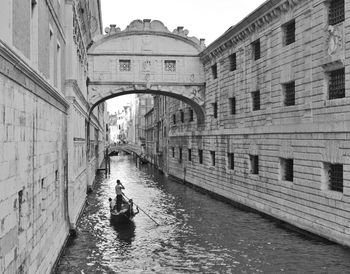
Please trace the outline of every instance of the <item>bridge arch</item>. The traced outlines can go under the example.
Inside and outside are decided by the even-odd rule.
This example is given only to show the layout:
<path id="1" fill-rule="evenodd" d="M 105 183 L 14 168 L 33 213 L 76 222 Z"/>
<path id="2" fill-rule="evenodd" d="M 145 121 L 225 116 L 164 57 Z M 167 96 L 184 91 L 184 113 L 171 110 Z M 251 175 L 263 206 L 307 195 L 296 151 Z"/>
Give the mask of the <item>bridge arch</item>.
<path id="1" fill-rule="evenodd" d="M 204 67 L 198 54 L 204 49 L 204 42 L 188 35 L 188 31 L 180 27 L 171 32 L 159 20 L 135 20 L 123 31 L 113 25 L 106 30 L 107 34 L 99 37 L 93 43 L 88 52 L 89 66 L 88 96 L 90 105 L 90 113 L 101 102 L 114 97 L 135 93 L 145 93 L 163 95 L 178 99 L 190 105 L 196 113 L 199 126 L 204 123 L 205 82 Z"/>

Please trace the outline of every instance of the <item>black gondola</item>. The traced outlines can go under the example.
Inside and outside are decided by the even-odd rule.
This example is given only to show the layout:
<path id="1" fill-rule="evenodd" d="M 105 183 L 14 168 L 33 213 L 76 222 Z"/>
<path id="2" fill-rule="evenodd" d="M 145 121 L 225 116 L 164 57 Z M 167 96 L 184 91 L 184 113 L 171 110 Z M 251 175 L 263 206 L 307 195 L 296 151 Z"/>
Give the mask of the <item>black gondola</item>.
<path id="1" fill-rule="evenodd" d="M 133 218 L 138 212 L 136 214 L 133 210 L 133 205 L 124 199 L 123 200 L 120 212 L 116 210 L 116 206 L 113 205 L 117 204 L 115 202 L 115 198 L 113 201 L 110 199 L 110 203 L 112 201 L 112 206 L 111 204 L 110 210 L 111 222 L 116 224 L 120 223 L 124 223 L 131 222 Z"/>

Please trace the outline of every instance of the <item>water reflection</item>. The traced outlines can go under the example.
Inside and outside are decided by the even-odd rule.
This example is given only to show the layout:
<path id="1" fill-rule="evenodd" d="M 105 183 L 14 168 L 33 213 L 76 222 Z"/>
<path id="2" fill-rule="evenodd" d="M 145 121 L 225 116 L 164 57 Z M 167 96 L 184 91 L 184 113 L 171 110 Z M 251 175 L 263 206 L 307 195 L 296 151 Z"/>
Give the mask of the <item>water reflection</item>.
<path id="1" fill-rule="evenodd" d="M 88 196 L 88 204 L 80 220 L 78 227 L 78 236 L 65 250 L 56 273 L 229 273 L 347 273 L 350 268 L 350 251 L 338 245 L 303 236 L 280 226 L 274 222 L 251 212 L 242 211 L 196 191 L 184 185 L 177 183 L 146 166 L 137 167 L 130 157 L 117 156 L 112 159 L 112 172 L 110 178 L 104 179 L 102 175 L 97 182 L 93 193 Z M 113 197 L 116 178 L 125 185 L 125 194 L 129 197 L 161 225 L 157 226 L 148 216 L 140 212 L 131 223 L 114 225 L 110 223 L 108 196 Z"/>

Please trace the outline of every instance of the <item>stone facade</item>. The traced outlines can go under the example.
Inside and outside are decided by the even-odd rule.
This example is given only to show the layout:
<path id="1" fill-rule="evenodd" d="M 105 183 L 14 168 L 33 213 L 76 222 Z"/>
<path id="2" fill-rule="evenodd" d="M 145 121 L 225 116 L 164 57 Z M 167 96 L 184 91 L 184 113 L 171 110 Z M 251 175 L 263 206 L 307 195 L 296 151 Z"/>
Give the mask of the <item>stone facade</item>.
<path id="1" fill-rule="evenodd" d="M 0 186 L 0 273 L 50 273 L 70 230 L 74 225 L 85 202 L 87 187 L 92 184 L 96 171 L 103 159 L 104 149 L 106 111 L 103 104 L 91 111 L 87 96 L 87 48 L 93 36 L 101 33 L 99 1 L 64 1 L 56 0 L 38 1 L 6 0 L 1 4 L 0 19 Z"/>

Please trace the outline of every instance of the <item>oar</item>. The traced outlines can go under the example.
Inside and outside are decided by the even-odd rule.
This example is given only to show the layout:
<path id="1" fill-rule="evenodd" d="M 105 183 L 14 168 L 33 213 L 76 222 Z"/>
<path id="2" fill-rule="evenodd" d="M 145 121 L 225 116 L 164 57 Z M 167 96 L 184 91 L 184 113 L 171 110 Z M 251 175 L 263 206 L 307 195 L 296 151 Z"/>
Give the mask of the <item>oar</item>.
<path id="1" fill-rule="evenodd" d="M 139 206 L 135 203 L 134 203 L 140 210 L 154 222 L 159 226 L 161 225 L 158 223 L 147 213 Z M 128 200 L 130 199 L 123 193 L 123 196 Z"/>

